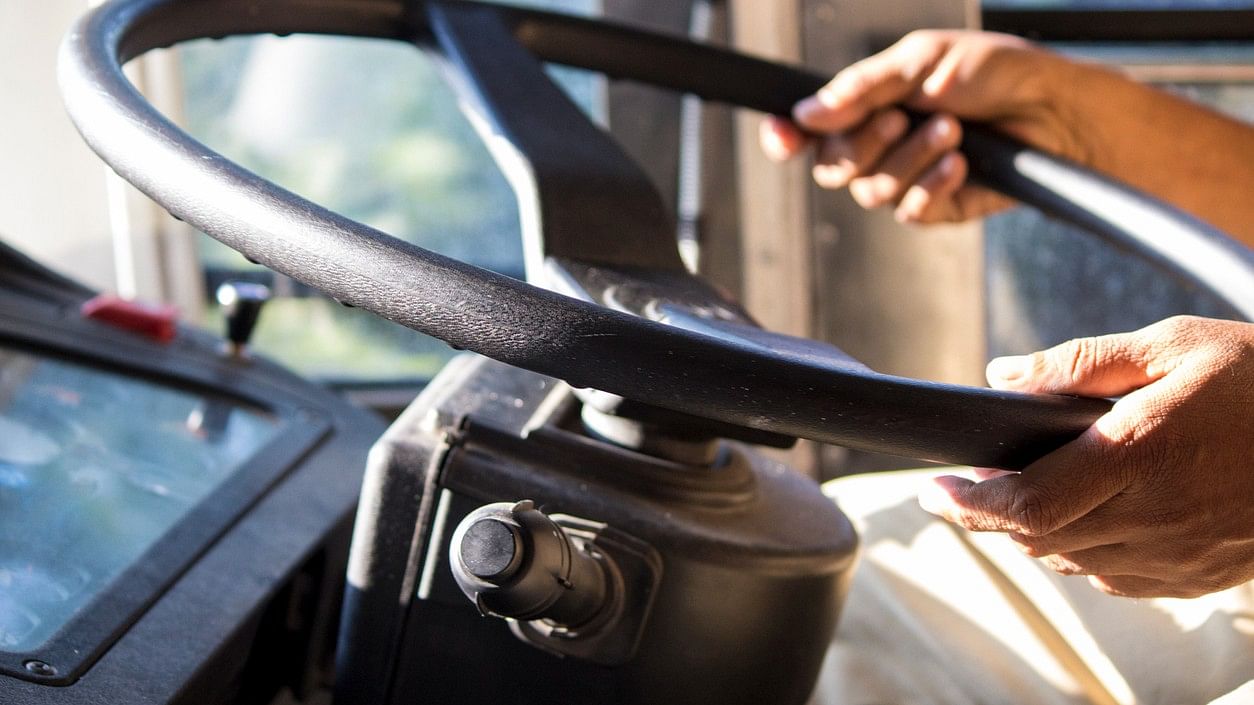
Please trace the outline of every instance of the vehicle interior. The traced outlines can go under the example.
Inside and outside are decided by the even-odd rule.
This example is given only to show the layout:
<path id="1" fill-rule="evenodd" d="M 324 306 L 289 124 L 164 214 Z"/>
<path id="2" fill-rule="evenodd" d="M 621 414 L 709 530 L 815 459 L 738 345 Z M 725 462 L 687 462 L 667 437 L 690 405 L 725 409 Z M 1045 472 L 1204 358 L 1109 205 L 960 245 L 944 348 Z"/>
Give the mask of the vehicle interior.
<path id="1" fill-rule="evenodd" d="M 989 357 L 1035 350 L 1077 336 L 1132 329 L 1179 312 L 1254 321 L 1254 253 L 1189 213 L 973 123 L 963 129 L 973 177 L 1023 205 L 978 223 L 914 228 L 810 183 L 806 163 L 771 164 L 756 146 L 761 115 L 783 115 L 842 68 L 920 27 L 980 27 L 1022 35 L 1084 60 L 1102 62 L 1246 120 L 1254 120 L 1254 4 L 1244 1 L 895 0 L 862 6 L 819 0 L 533 0 L 529 3 L 426 0 L 55 0 L 0 5 L 5 106 L 0 123 L 0 505 L 0 703 L 51 704 L 808 703 L 840 624 L 861 552 L 858 531 L 823 483 L 839 478 L 937 464 L 1019 469 L 1078 435 L 1110 407 L 1110 400 L 991 391 L 982 378 Z"/>

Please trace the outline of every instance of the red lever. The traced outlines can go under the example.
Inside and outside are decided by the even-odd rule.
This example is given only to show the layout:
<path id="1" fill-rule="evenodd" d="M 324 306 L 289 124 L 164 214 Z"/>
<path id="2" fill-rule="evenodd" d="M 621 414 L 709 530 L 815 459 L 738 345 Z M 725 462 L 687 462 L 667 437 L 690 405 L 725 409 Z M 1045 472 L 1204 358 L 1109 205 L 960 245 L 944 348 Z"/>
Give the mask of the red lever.
<path id="1" fill-rule="evenodd" d="M 82 304 L 79 311 L 83 317 L 94 320 L 146 337 L 164 344 L 173 340 L 177 330 L 177 310 L 175 306 L 167 304 L 149 304 L 127 300 L 112 294 L 100 294 Z"/>

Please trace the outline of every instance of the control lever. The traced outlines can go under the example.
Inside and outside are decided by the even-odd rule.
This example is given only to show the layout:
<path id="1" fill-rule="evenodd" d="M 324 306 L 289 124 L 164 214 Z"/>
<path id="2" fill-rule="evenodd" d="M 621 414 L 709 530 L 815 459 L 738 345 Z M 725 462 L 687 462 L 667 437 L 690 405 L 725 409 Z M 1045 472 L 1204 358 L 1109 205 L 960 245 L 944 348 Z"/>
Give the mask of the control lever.
<path id="1" fill-rule="evenodd" d="M 450 548 L 450 561 L 455 579 L 464 594 L 485 614 L 520 620 L 544 620 L 551 628 L 584 631 L 593 628 L 610 610 L 613 596 L 606 560 L 588 544 L 574 536 L 535 507 L 533 502 L 526 500 L 516 503 L 496 503 L 483 506 L 468 515 L 455 529 Z"/>
<path id="2" fill-rule="evenodd" d="M 456 583 L 483 615 L 505 618 L 515 636 L 532 646 L 560 655 L 609 666 L 623 665 L 632 659 L 646 626 L 663 571 L 660 554 L 647 543 L 605 524 L 565 514 L 545 515 L 529 500 L 488 504 L 469 513 L 454 530 L 449 549 L 449 564 Z"/>
<path id="3" fill-rule="evenodd" d="M 234 281 L 228 281 L 219 286 L 216 292 L 216 299 L 223 309 L 225 320 L 228 355 L 234 358 L 241 358 L 245 355 L 248 343 L 258 321 L 262 309 L 271 297 L 270 289 L 262 284 Z"/>

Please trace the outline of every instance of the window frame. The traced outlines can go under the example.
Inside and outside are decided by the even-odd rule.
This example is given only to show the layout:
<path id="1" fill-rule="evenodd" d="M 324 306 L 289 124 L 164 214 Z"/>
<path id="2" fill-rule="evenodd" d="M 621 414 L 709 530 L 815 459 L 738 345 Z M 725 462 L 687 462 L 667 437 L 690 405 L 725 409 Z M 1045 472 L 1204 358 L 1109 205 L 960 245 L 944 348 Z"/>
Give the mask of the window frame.
<path id="1" fill-rule="evenodd" d="M 1250 27 L 1254 27 L 1254 9 L 1114 9 L 1015 8 L 994 6 L 981 8 L 982 26 L 987 30 L 1014 34 L 1038 41 L 1053 42 L 1116 42 L 1125 43 L 1168 42 L 1238 42 L 1254 40 Z"/>

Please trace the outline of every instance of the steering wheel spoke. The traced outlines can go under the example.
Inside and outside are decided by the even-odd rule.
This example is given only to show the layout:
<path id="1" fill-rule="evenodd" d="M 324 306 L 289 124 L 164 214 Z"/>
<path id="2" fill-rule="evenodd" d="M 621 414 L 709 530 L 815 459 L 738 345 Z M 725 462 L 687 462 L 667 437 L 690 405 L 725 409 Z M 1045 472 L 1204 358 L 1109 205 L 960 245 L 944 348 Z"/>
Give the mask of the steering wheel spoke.
<path id="1" fill-rule="evenodd" d="M 517 42 L 503 18 L 493 7 L 460 2 L 432 2 L 428 9 L 431 27 L 449 69 L 451 81 L 474 114 L 471 120 L 513 187 L 520 206 L 528 280 L 544 286 L 541 262 L 548 257 L 665 271 L 684 271 L 676 243 L 674 224 L 650 178 L 618 144 L 585 116 L 576 104 L 546 75 L 540 62 Z"/>

